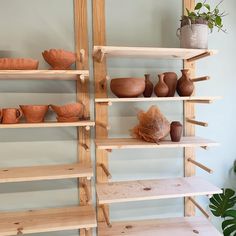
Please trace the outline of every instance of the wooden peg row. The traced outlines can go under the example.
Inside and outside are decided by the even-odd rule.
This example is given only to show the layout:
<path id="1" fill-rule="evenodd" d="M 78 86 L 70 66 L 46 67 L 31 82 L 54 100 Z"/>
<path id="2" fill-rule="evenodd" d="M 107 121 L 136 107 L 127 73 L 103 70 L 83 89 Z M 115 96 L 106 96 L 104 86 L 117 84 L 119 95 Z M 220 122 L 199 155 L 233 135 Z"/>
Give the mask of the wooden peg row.
<path id="1" fill-rule="evenodd" d="M 203 126 L 204 127 L 208 127 L 208 123 L 204 122 L 197 121 L 192 119 L 186 118 L 186 122 L 196 125 Z"/>
<path id="2" fill-rule="evenodd" d="M 213 169 L 212 171 L 211 169 L 196 161 L 190 158 L 188 158 L 188 161 L 193 164 L 197 166 L 207 172 L 211 174 L 213 173 Z"/>
<path id="3" fill-rule="evenodd" d="M 83 183 L 80 183 L 80 187 L 83 188 L 86 196 L 87 200 L 86 200 L 88 204 L 90 201 L 90 194 L 87 184 Z"/>
<path id="4" fill-rule="evenodd" d="M 103 163 L 99 164 L 99 165 L 102 169 L 104 173 L 105 173 L 108 178 L 109 179 L 113 178 L 112 177 L 111 173 L 109 171 Z"/>
<path id="5" fill-rule="evenodd" d="M 210 80 L 210 76 L 202 76 L 204 77 L 201 77 L 190 79 L 194 82 L 198 82 Z"/>
<path id="6" fill-rule="evenodd" d="M 102 210 L 105 221 L 107 225 L 107 226 L 111 228 L 112 226 L 112 224 L 111 224 L 107 213 L 104 205 L 100 205 L 100 207 Z"/>
<path id="7" fill-rule="evenodd" d="M 189 199 L 202 213 L 208 220 L 210 216 L 209 215 L 206 210 L 201 207 L 192 197 L 189 197 Z"/>
<path id="8" fill-rule="evenodd" d="M 80 51 L 80 63 L 83 64 L 85 59 L 85 51 L 86 50 L 82 49 Z"/>

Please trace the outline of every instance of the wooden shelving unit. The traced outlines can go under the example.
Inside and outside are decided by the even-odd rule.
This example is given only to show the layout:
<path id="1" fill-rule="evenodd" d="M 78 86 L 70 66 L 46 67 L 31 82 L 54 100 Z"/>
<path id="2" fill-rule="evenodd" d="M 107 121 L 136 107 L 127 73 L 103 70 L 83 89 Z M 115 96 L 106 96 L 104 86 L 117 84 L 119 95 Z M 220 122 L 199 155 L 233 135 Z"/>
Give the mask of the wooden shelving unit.
<path id="1" fill-rule="evenodd" d="M 207 123 L 195 120 L 195 104 L 209 104 L 221 97 L 203 96 L 178 97 L 159 98 L 155 97 L 147 98 L 140 97 L 136 98 L 108 98 L 107 88 L 108 80 L 106 61 L 111 57 L 152 58 L 166 60 L 183 60 L 183 68 L 189 69 L 191 74 L 190 78 L 195 82 L 201 82 L 209 79 L 209 76 L 195 78 L 195 72 L 196 68 L 195 63 L 197 60 L 211 56 L 218 52 L 214 50 L 186 49 L 178 48 L 160 48 L 138 47 L 129 47 L 107 46 L 106 41 L 105 0 L 93 0 L 93 6 L 94 62 L 95 94 L 96 130 L 96 138 L 95 142 L 96 146 L 97 182 L 98 236 L 118 236 L 125 235 L 130 236 L 145 235 L 149 236 L 158 235 L 167 236 L 171 235 L 186 236 L 194 235 L 213 236 L 217 236 L 221 235 L 218 231 L 213 228 L 208 220 L 203 218 L 195 217 L 195 209 L 197 208 L 207 217 L 209 217 L 208 213 L 196 202 L 194 196 L 210 195 L 222 192 L 219 188 L 198 177 L 195 177 L 195 171 L 196 167 L 201 168 L 209 173 L 213 173 L 211 169 L 196 161 L 195 150 L 198 147 L 206 149 L 209 147 L 219 145 L 215 142 L 204 138 L 195 137 L 195 126 L 199 125 L 207 128 Z M 183 102 L 184 138 L 178 143 L 173 143 L 167 139 L 156 144 L 146 142 L 132 138 L 109 138 L 109 125 L 108 108 L 114 103 L 141 102 L 176 102 L 179 101 Z M 139 149 L 143 148 L 183 148 L 184 152 L 184 177 L 172 179 L 144 180 L 115 182 L 110 179 L 112 175 L 109 170 L 108 159 L 109 153 L 114 149 Z M 184 213 L 185 217 L 172 219 L 149 220 L 129 222 L 111 222 L 109 214 L 109 204 L 136 201 L 159 199 L 177 198 L 184 197 Z M 195 2 L 194 0 L 183 0 L 183 9 L 193 9 Z"/>

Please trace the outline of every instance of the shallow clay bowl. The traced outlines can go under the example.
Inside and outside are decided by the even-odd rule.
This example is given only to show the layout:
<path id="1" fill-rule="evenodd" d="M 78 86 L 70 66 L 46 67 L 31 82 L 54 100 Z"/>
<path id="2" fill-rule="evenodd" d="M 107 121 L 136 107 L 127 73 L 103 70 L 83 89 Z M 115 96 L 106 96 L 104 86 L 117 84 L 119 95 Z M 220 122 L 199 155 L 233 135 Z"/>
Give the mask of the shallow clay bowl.
<path id="1" fill-rule="evenodd" d="M 20 105 L 20 107 L 24 115 L 27 122 L 28 123 L 40 123 L 44 122 L 44 119 L 47 112 L 49 108 L 49 106 L 47 105 Z"/>
<path id="2" fill-rule="evenodd" d="M 50 106 L 55 113 L 56 113 L 58 117 L 63 118 L 72 118 L 77 117 L 79 118 L 83 116 L 83 113 L 84 107 L 82 103 L 70 103 L 72 104 L 68 104 L 61 106 L 54 105 L 50 105 Z"/>
<path id="3" fill-rule="evenodd" d="M 45 50 L 42 54 L 46 62 L 50 65 L 51 65 L 53 70 L 66 70 L 70 69 L 71 65 L 76 62 L 76 54 L 72 52 L 67 51 L 60 49 L 50 49 L 49 51 Z"/>
<path id="4" fill-rule="evenodd" d="M 72 117 L 68 118 L 62 117 L 57 117 L 57 121 L 60 122 L 75 122 L 79 121 L 80 118 L 78 117 Z"/>
<path id="5" fill-rule="evenodd" d="M 0 70 L 37 70 L 38 68 L 39 61 L 37 60 L 25 58 L 0 58 Z"/>
<path id="6" fill-rule="evenodd" d="M 114 78 L 116 79 L 112 79 L 110 85 L 111 90 L 117 97 L 122 98 L 132 98 L 140 96 L 144 91 L 145 89 L 145 79 L 143 78 Z"/>

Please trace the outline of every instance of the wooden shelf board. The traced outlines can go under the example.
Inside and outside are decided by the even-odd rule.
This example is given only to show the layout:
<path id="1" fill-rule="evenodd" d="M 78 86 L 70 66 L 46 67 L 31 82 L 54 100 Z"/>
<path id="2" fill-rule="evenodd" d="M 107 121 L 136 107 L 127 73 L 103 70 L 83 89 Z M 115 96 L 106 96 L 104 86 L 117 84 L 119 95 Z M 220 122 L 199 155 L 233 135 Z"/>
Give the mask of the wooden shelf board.
<path id="1" fill-rule="evenodd" d="M 95 58 L 102 51 L 106 56 L 115 57 L 147 57 L 161 59 L 184 59 L 189 60 L 187 59 L 195 58 L 196 60 L 204 57 L 216 54 L 217 52 L 216 50 L 200 49 L 195 49 L 173 48 L 162 48 L 140 47 L 129 47 L 107 46 L 94 46 L 94 52 Z"/>
<path id="2" fill-rule="evenodd" d="M 79 75 L 89 76 L 89 71 L 87 70 L 0 70 L 0 80 L 26 80 L 30 79 L 35 80 L 77 80 Z"/>
<path id="3" fill-rule="evenodd" d="M 97 192 L 98 200 L 99 204 L 106 204 L 126 202 L 137 201 L 149 200 L 164 199 L 193 196 L 210 195 L 220 193 L 222 193 L 222 190 L 208 182 L 198 177 L 189 177 L 169 179 L 149 180 L 128 181 L 105 183 L 101 183 L 97 184 Z"/>
<path id="4" fill-rule="evenodd" d="M 91 228 L 96 227 L 96 215 L 95 211 L 92 206 L 75 206 L 77 207 L 59 208 L 54 209 L 34 210 L 32 211 L 18 212 L 0 213 L 0 236 L 6 236 L 22 234 L 38 233 L 58 231 L 79 229 L 86 228 Z"/>
<path id="5" fill-rule="evenodd" d="M 91 166 L 86 166 L 82 164 L 78 163 L 74 163 L 76 164 L 72 164 L 41 166 L 23 167 L 5 168 L 1 168 L 0 171 L 0 183 L 19 182 L 27 181 L 50 180 L 61 179 L 76 178 L 80 178 L 84 177 L 91 178 L 93 175 L 93 171 Z"/>
<path id="6" fill-rule="evenodd" d="M 106 103 L 110 102 L 114 103 L 123 102 L 150 102 L 173 101 L 199 101 L 206 100 L 211 101 L 219 99 L 221 99 L 221 97 L 219 96 L 210 96 L 212 97 L 206 96 L 193 96 L 191 97 L 154 97 L 146 98 L 142 97 L 134 98 L 99 98 L 95 99 L 95 102 L 98 103 Z"/>
<path id="7" fill-rule="evenodd" d="M 146 142 L 138 139 L 132 138 L 115 138 L 101 139 L 97 139 L 95 140 L 96 146 L 98 149 L 108 150 L 113 149 L 123 149 L 144 148 L 168 148 L 199 147 L 203 147 L 216 146 L 220 144 L 210 140 L 197 137 L 182 137 L 181 141 L 179 142 L 173 142 L 170 140 L 164 140 L 157 143 L 159 144 Z"/>
<path id="8" fill-rule="evenodd" d="M 95 124 L 95 122 L 91 121 L 87 121 L 69 122 L 64 122 L 46 121 L 48 122 L 40 123 L 28 123 L 10 124 L 0 124 L 0 129 L 9 128 L 42 128 L 59 127 L 79 127 L 94 126 Z"/>
<path id="9" fill-rule="evenodd" d="M 168 236 L 172 235 L 179 236 L 192 236 L 196 235 L 205 236 L 222 236 L 222 234 L 218 232 L 206 218 L 202 217 L 182 217 L 178 218 L 173 218 L 153 220 L 137 221 L 113 222 L 111 228 L 104 223 L 98 223 L 98 236 L 120 236 L 122 235 L 127 236 L 155 236 L 153 235 Z"/>

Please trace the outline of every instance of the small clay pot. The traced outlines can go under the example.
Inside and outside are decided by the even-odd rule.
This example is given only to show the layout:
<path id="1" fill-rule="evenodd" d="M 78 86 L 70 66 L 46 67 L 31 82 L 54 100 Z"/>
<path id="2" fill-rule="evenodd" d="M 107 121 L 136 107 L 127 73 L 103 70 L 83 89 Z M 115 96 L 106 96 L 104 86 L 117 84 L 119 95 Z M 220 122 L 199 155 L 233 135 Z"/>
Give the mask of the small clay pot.
<path id="1" fill-rule="evenodd" d="M 194 84 L 191 80 L 189 76 L 189 70 L 187 69 L 183 69 L 185 70 L 181 70 L 182 74 L 182 77 L 178 80 L 177 87 L 177 91 L 180 97 L 181 96 L 191 96 L 193 94 L 194 88 Z"/>
<path id="2" fill-rule="evenodd" d="M 168 87 L 164 81 L 164 74 L 160 74 L 158 75 L 159 79 L 159 80 L 154 89 L 154 91 L 157 97 L 165 97 L 167 96 L 169 92 L 169 88 Z"/>
<path id="3" fill-rule="evenodd" d="M 150 74 L 145 74 L 145 89 L 143 93 L 143 96 L 146 97 L 151 97 L 153 92 L 153 88 L 154 88 L 153 84 L 150 80 Z"/>
<path id="4" fill-rule="evenodd" d="M 177 121 L 175 121 L 171 123 L 170 132 L 170 134 L 172 142 L 179 142 L 181 139 L 182 135 L 183 127 L 181 123 Z"/>
<path id="5" fill-rule="evenodd" d="M 4 108 L 6 109 L 2 109 L 1 114 L 2 120 L 2 124 L 14 124 L 19 123 L 20 119 L 22 116 L 23 115 L 21 110 L 16 108 Z"/>
<path id="6" fill-rule="evenodd" d="M 0 70 L 36 70 L 38 69 L 39 61 L 37 60 L 26 58 L 0 58 Z"/>
<path id="7" fill-rule="evenodd" d="M 49 108 L 49 106 L 47 105 L 20 105 L 20 107 L 23 113 L 27 123 L 40 123 L 44 122 L 44 119 L 47 112 Z"/>
<path id="8" fill-rule="evenodd" d="M 145 79 L 143 78 L 114 78 L 116 79 L 112 79 L 110 85 L 111 90 L 117 97 L 122 98 L 130 98 L 139 97 L 144 92 L 145 88 Z"/>
<path id="9" fill-rule="evenodd" d="M 177 83 L 178 77 L 176 73 L 172 72 L 165 72 L 164 75 L 164 81 L 168 87 L 169 89 L 169 91 L 167 97 L 173 97 L 175 94 Z"/>
<path id="10" fill-rule="evenodd" d="M 67 51 L 60 49 L 50 49 L 49 51 L 45 50 L 42 54 L 46 62 L 50 65 L 51 65 L 53 70 L 69 70 L 72 64 L 74 64 L 76 60 L 76 54 L 72 52 Z"/>
<path id="11" fill-rule="evenodd" d="M 73 118 L 77 117 L 77 119 L 81 118 L 83 115 L 84 109 L 84 105 L 81 103 L 70 103 L 72 104 L 68 104 L 60 106 L 54 105 L 50 105 L 50 106 L 52 109 L 57 115 L 60 120 L 60 121 L 64 118 Z"/>

